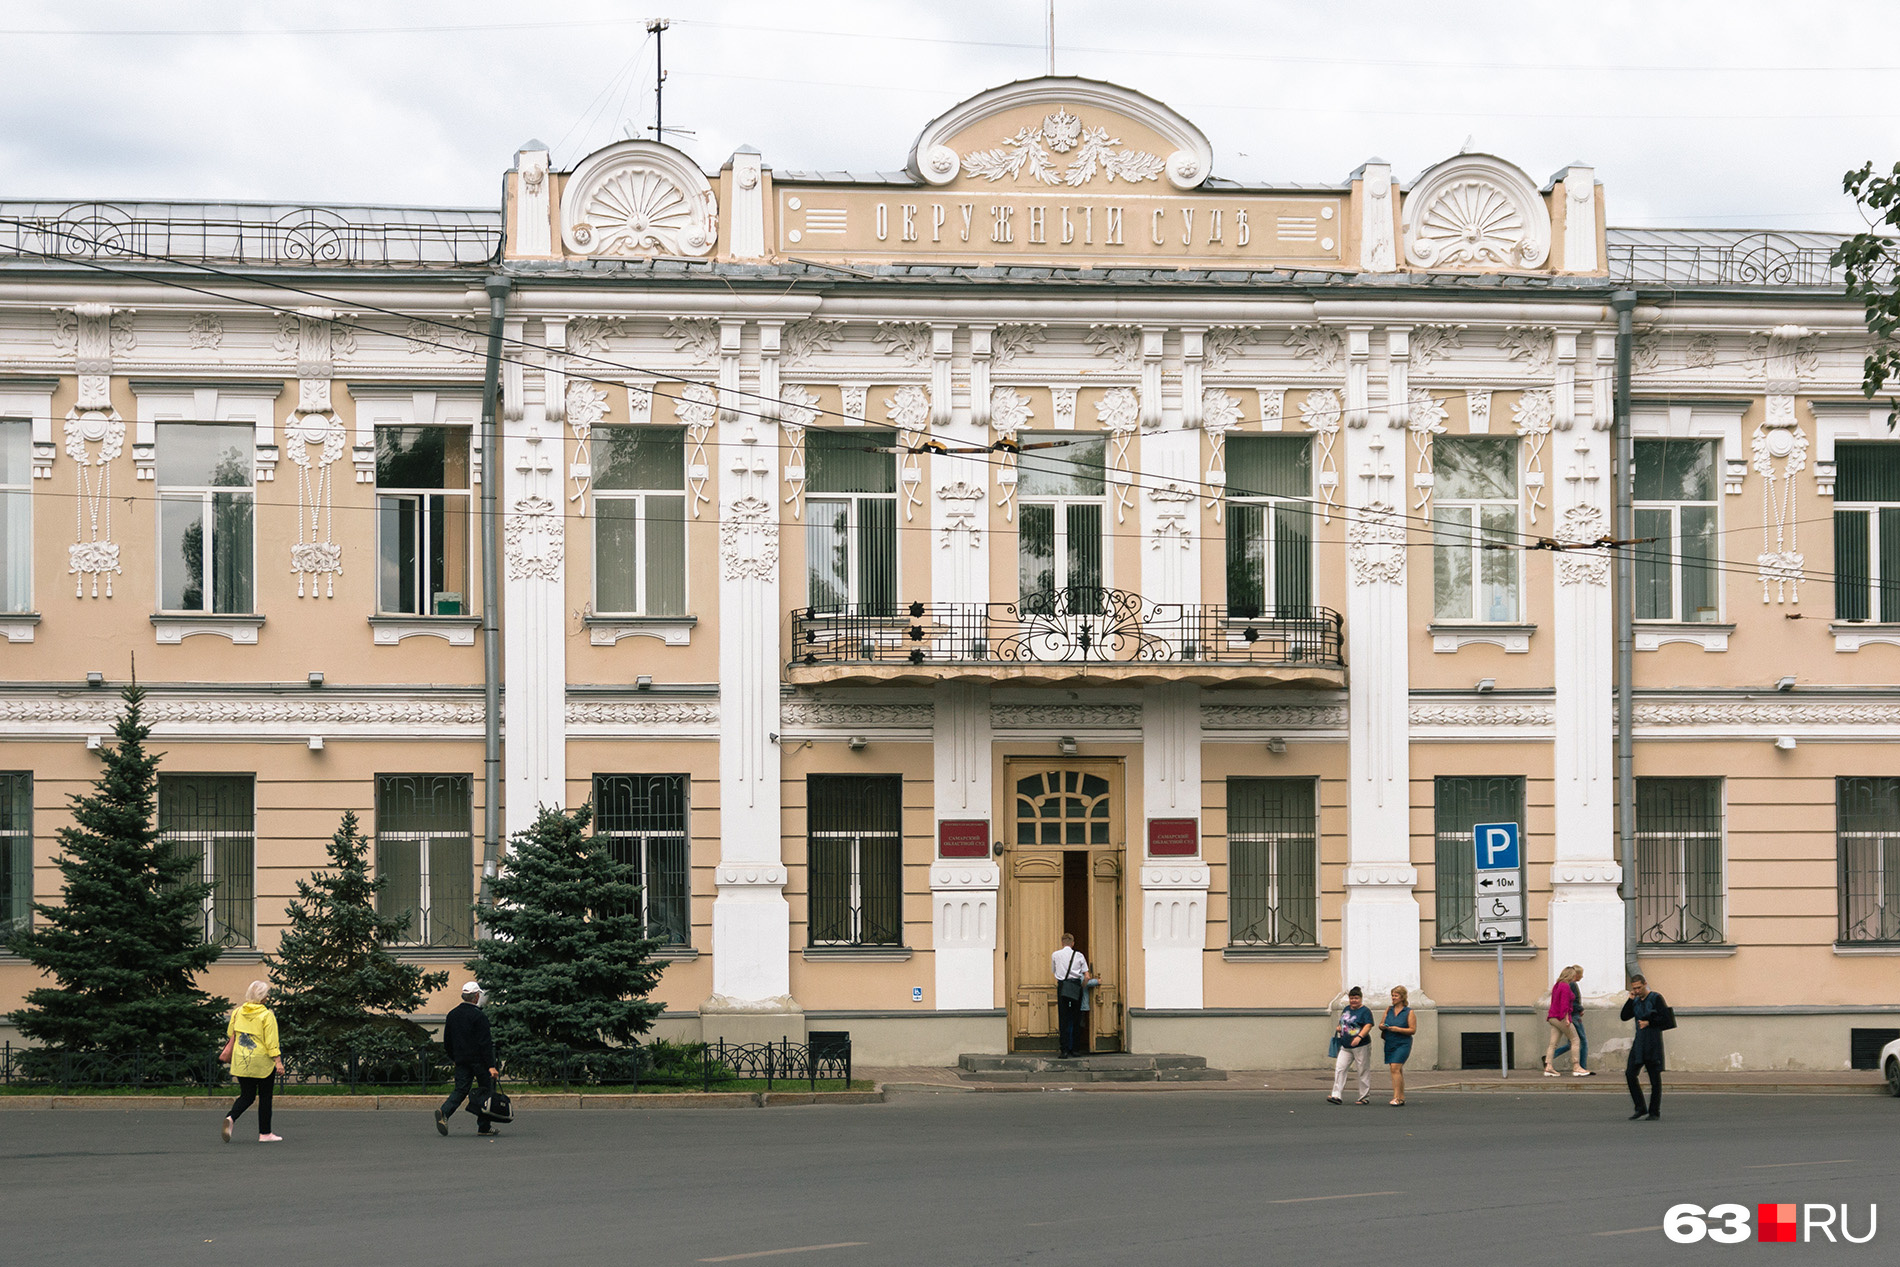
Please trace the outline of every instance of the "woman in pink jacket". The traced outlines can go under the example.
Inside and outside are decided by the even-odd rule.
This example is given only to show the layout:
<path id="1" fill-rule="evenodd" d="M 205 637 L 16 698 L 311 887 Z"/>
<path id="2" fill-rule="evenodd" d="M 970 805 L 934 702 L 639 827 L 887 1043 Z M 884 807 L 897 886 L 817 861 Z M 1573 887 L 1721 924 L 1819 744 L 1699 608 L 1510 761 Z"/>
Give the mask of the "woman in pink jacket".
<path id="1" fill-rule="evenodd" d="M 1579 998 L 1576 987 L 1570 979 L 1570 972 L 1567 967 L 1552 986 L 1546 1020 L 1550 1030 L 1544 1061 L 1544 1075 L 1553 1077 L 1562 1076 L 1553 1068 L 1553 1061 L 1560 1042 L 1573 1046 L 1577 1041 L 1570 1017 L 1578 1008 Z"/>

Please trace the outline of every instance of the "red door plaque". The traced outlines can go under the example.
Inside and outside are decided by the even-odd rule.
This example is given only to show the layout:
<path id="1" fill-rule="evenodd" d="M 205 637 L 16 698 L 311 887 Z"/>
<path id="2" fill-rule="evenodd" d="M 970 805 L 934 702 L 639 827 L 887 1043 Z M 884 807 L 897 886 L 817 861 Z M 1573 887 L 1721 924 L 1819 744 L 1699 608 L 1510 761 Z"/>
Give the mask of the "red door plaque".
<path id="1" fill-rule="evenodd" d="M 1192 856 L 1198 853 L 1198 820 L 1186 818 L 1173 819 L 1150 819 L 1148 823 L 1148 851 L 1151 856 Z"/>
<path id="2" fill-rule="evenodd" d="M 939 856 L 945 858 L 987 858 L 990 854 L 989 820 L 944 820 L 939 823 Z"/>

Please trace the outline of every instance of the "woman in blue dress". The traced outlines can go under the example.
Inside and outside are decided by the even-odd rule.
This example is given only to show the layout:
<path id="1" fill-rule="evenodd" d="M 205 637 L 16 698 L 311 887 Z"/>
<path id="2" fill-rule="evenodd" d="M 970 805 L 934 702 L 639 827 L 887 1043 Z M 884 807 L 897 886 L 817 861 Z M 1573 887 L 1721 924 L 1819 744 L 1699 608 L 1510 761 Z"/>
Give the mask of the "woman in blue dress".
<path id="1" fill-rule="evenodd" d="M 1380 1024 L 1384 1047 L 1384 1057 L 1390 1073 L 1393 1089 L 1393 1098 L 1389 1103 L 1395 1107 L 1405 1105 L 1403 1068 L 1410 1054 L 1412 1042 L 1417 1026 L 1409 1005 L 1407 989 L 1403 986 L 1394 986 L 1391 991 L 1391 1002 Z"/>

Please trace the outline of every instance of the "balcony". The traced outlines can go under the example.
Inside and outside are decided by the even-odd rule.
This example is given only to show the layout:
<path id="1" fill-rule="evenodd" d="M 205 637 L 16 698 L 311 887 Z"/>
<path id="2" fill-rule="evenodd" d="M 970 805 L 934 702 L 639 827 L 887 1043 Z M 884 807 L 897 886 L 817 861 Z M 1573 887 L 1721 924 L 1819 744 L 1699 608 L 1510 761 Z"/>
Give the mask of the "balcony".
<path id="1" fill-rule="evenodd" d="M 906 607 L 797 609 L 791 618 L 794 648 L 788 671 L 791 682 L 810 685 L 831 683 L 920 685 L 949 680 L 1023 684 L 1116 685 L 1181 682 L 1212 686 L 1270 686 L 1337 688 L 1345 684 L 1341 617 L 1325 608 L 1280 609 L 1254 616 L 1213 604 L 1157 604 L 1125 591 L 1085 588 L 1036 594 L 1011 604 L 910 604 Z"/>

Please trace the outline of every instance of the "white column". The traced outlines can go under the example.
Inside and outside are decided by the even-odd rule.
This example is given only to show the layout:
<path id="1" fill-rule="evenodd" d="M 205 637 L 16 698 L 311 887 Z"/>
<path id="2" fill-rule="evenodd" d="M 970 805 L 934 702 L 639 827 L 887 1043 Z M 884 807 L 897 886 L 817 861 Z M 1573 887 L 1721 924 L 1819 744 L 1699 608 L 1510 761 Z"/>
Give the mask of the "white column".
<path id="1" fill-rule="evenodd" d="M 566 468 L 564 390 L 558 352 L 549 355 L 553 371 L 528 374 L 519 362 L 504 362 L 500 455 L 485 455 L 484 479 L 500 479 L 504 512 L 502 585 L 505 826 L 510 835 L 529 828 L 540 806 L 566 804 L 565 667 L 564 477 Z M 565 347 L 565 322 L 549 321 L 546 339 L 553 348 Z M 511 319 L 505 326 L 510 341 L 523 339 L 525 322 Z"/>
<path id="2" fill-rule="evenodd" d="M 1398 410 L 1371 411 L 1369 393 L 1370 329 L 1348 328 L 1347 420 L 1344 495 L 1347 503 L 1350 581 L 1346 619 L 1349 690 L 1349 857 L 1346 869 L 1342 967 L 1345 985 L 1359 985 L 1375 1000 L 1394 985 L 1405 985 L 1417 1004 L 1430 1005 L 1420 989 L 1420 909 L 1414 894 L 1418 874 L 1410 859 L 1409 768 L 1409 684 L 1405 514 L 1410 490 L 1405 431 L 1396 425 Z"/>
<path id="3" fill-rule="evenodd" d="M 773 738 L 779 727 L 780 638 L 778 625 L 779 515 L 774 469 L 777 451 L 772 424 L 728 406 L 723 401 L 717 426 L 721 475 L 718 500 L 719 528 L 720 817 L 721 839 L 713 918 L 713 995 L 701 1008 L 706 1014 L 796 1012 L 789 990 L 790 931 L 781 848 L 780 751 Z M 728 322 L 722 332 L 721 386 L 738 387 L 739 332 Z"/>
<path id="4" fill-rule="evenodd" d="M 1148 820 L 1160 818 L 1191 819 L 1196 825 L 1195 840 L 1199 842 L 1202 730 L 1199 686 L 1172 683 L 1145 688 L 1142 713 L 1143 761 L 1143 805 L 1138 840 L 1129 841 L 1130 856 L 1142 859 L 1140 871 L 1146 1008 L 1197 1009 L 1204 1006 L 1203 965 L 1210 870 L 1198 853 L 1192 857 L 1148 858 L 1146 853 Z"/>
<path id="5" fill-rule="evenodd" d="M 937 859 L 931 869 L 936 1008 L 940 1010 L 986 1010 L 996 1007 L 995 965 L 1000 867 L 993 857 Z M 989 687 L 982 684 L 942 683 L 936 688 L 933 727 L 935 820 L 985 820 L 992 840 L 1001 838 L 993 821 L 992 742 Z"/>
<path id="6" fill-rule="evenodd" d="M 1558 553 L 1553 607 L 1555 679 L 1554 801 L 1556 832 L 1548 929 L 1551 971 L 1573 963 L 1583 965 L 1585 987 L 1592 1000 L 1616 996 L 1622 986 L 1624 911 L 1618 888 L 1623 874 L 1615 856 L 1612 675 L 1614 643 L 1609 555 L 1601 550 L 1577 550 Z M 1611 402 L 1587 356 L 1579 374 L 1559 377 L 1556 417 L 1580 422 L 1553 436 L 1554 462 L 1563 489 L 1555 534 L 1560 542 L 1575 545 L 1608 536 Z M 1579 378 L 1591 387 L 1586 408 L 1562 399 Z M 1594 350 L 1598 356 L 1613 355 L 1613 341 L 1605 337 Z M 1559 332 L 1560 353 L 1577 336 Z"/>
<path id="7" fill-rule="evenodd" d="M 1139 570 L 1122 571 L 1117 559 L 1117 588 L 1138 588 L 1143 600 L 1158 604 L 1192 604 L 1200 602 L 1201 448 L 1202 431 L 1176 430 L 1144 434 L 1140 439 L 1138 510 L 1141 516 Z"/>

